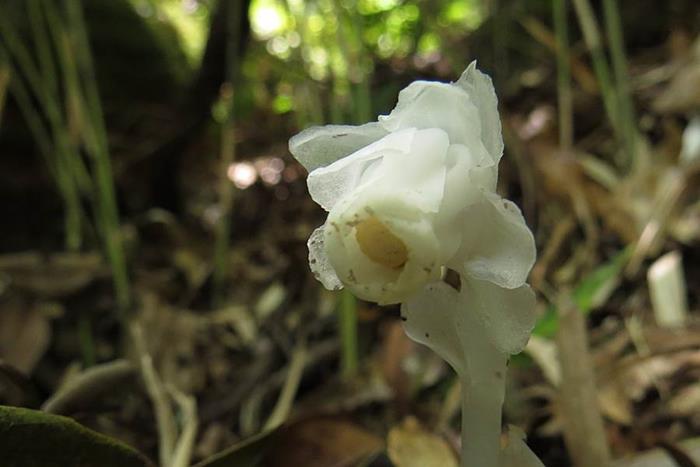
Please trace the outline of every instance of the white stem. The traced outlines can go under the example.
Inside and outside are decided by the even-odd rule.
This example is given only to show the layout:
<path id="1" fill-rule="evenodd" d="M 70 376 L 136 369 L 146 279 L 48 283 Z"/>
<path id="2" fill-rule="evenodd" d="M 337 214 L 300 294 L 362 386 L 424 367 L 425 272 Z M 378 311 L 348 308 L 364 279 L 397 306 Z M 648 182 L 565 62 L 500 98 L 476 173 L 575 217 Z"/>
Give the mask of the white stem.
<path id="1" fill-rule="evenodd" d="M 499 467 L 501 455 L 500 443 L 502 408 L 505 392 L 505 378 L 507 367 L 507 357 L 496 349 L 488 340 L 480 326 L 475 326 L 465 349 L 468 369 L 466 375 L 460 375 L 462 386 L 462 467 Z"/>

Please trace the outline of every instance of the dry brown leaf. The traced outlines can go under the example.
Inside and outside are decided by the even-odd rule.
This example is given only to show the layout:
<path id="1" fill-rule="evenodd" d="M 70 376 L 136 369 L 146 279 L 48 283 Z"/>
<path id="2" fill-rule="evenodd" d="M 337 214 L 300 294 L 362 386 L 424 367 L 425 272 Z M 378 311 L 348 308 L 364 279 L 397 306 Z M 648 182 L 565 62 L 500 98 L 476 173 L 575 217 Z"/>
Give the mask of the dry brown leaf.
<path id="1" fill-rule="evenodd" d="M 669 378 L 686 368 L 700 366 L 700 353 L 694 350 L 677 352 L 673 354 L 664 354 L 646 358 L 633 356 L 618 360 L 608 368 L 603 371 L 599 380 L 598 401 L 603 412 L 609 419 L 624 425 L 631 425 L 634 420 L 633 405 L 644 398 L 648 391 L 655 389 L 663 391 L 669 384 Z M 669 410 L 673 413 L 688 412 L 695 408 L 700 407 L 700 389 L 693 390 L 687 389 L 669 401 Z"/>
<path id="2" fill-rule="evenodd" d="M 671 355 L 659 355 L 646 359 L 642 359 L 636 362 L 628 368 L 617 373 L 621 379 L 625 391 L 630 398 L 634 400 L 641 400 L 647 391 L 663 380 L 671 377 L 681 370 L 690 367 L 696 367 L 700 366 L 700 352 L 694 351 L 684 351 Z"/>
<path id="3" fill-rule="evenodd" d="M 609 419 L 622 425 L 631 425 L 633 421 L 633 404 L 629 397 L 613 382 L 613 384 L 600 384 L 598 391 L 598 402 L 602 413 Z"/>
<path id="4" fill-rule="evenodd" d="M 382 439 L 354 424 L 343 420 L 330 418 L 314 418 L 293 424 L 284 429 L 275 443 L 274 450 L 270 453 L 267 465 L 271 467 L 307 466 L 320 467 L 350 467 L 371 456 L 375 455 L 383 449 Z"/>
<path id="5" fill-rule="evenodd" d="M 409 417 L 400 425 L 392 428 L 388 436 L 388 455 L 396 467 L 457 467 L 458 463 L 455 454 L 450 448 L 446 441 L 434 434 L 423 429 L 415 418 Z"/>
<path id="6" fill-rule="evenodd" d="M 407 403 L 410 397 L 411 387 L 411 380 L 405 369 L 405 361 L 416 345 L 406 335 L 401 324 L 397 321 L 393 321 L 385 327 L 385 331 L 379 358 L 379 364 L 384 379 L 391 388 L 395 398 L 400 405 Z"/>
<path id="7" fill-rule="evenodd" d="M 653 106 L 656 111 L 664 113 L 689 112 L 700 108 L 700 59 L 689 63 L 678 71 L 667 87 L 654 102 Z"/>
<path id="8" fill-rule="evenodd" d="M 385 403 L 393 399 L 392 390 L 384 379 L 376 364 L 371 364 L 359 370 L 355 376 L 349 379 L 339 378 L 328 382 L 316 390 L 308 393 L 295 406 L 295 411 L 299 416 L 312 414 L 317 415 L 324 414 L 329 415 L 341 412 L 352 412 L 370 404 Z"/>
<path id="9" fill-rule="evenodd" d="M 680 390 L 668 401 L 667 406 L 671 415 L 678 417 L 688 417 L 697 415 L 700 411 L 700 384 L 694 384 Z"/>
<path id="10" fill-rule="evenodd" d="M 28 376 L 48 348 L 51 338 L 51 329 L 47 315 L 39 307 L 29 305 L 13 300 L 0 304 L 0 358 Z"/>

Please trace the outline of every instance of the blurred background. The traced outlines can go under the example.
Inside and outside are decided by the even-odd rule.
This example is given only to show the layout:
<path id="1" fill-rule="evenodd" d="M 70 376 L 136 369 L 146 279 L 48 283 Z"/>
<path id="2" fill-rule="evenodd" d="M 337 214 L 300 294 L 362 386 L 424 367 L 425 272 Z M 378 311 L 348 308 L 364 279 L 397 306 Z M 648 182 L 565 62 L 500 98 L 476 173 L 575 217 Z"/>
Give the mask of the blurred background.
<path id="1" fill-rule="evenodd" d="M 88 457 L 87 465 L 104 465 L 112 450 L 77 430 L 69 444 L 50 426 L 67 422 L 48 414 L 61 414 L 136 449 L 160 465 L 447 467 L 458 465 L 460 388 L 453 373 L 436 355 L 405 338 L 396 307 L 383 308 L 324 290 L 309 271 L 305 241 L 326 215 L 307 195 L 304 169 L 288 154 L 287 139 L 312 124 L 368 122 L 393 109 L 398 91 L 415 79 L 454 81 L 473 59 L 493 78 L 499 98 L 506 152 L 500 166 L 499 192 L 518 203 L 537 238 L 539 257 L 530 279 L 537 293 L 540 318 L 526 352 L 511 359 L 504 423 L 520 427 L 546 466 L 600 466 L 615 458 L 620 466 L 700 466 L 696 438 L 700 433 L 700 97 L 700 4 L 693 0 L 63 0 L 1 0 L 0 17 L 0 404 L 43 411 L 19 413 L 39 417 L 22 439 L 60 465 L 75 465 L 76 452 Z M 7 465 L 31 465 L 26 450 Z M 118 465 L 148 465 L 137 454 Z M 7 436 L 0 452 L 13 452 Z M 9 423 L 0 415 L 0 434 Z"/>

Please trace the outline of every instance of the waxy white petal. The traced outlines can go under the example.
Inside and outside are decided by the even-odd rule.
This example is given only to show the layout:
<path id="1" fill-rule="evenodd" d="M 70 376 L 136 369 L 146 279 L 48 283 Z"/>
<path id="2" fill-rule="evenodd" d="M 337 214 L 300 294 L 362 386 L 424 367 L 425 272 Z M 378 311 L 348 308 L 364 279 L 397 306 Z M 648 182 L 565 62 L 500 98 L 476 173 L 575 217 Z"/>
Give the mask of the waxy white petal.
<path id="1" fill-rule="evenodd" d="M 469 94 L 457 85 L 437 82 L 415 81 L 400 92 L 397 105 L 388 116 L 379 116 L 380 124 L 387 130 L 391 132 L 413 127 L 421 129 L 432 128 L 439 128 L 444 130 L 448 135 L 451 144 L 462 144 L 469 147 L 478 159 L 488 161 L 489 165 L 495 165 L 497 162 L 488 151 L 481 139 L 482 130 L 479 111 L 473 103 Z"/>
<path id="2" fill-rule="evenodd" d="M 387 132 L 377 121 L 359 126 L 345 125 L 331 125 L 311 127 L 292 137 L 289 142 L 289 150 L 299 162 L 310 172 L 320 167 L 326 166 L 386 136 Z"/>
<path id="3" fill-rule="evenodd" d="M 310 173 L 307 180 L 310 195 L 313 200 L 329 212 L 339 200 L 356 189 L 361 183 L 366 182 L 371 178 L 376 178 L 376 171 L 380 166 L 382 158 L 390 154 L 399 156 L 409 154 L 416 130 L 412 128 L 390 134 L 329 165 L 317 168 Z"/>
<path id="4" fill-rule="evenodd" d="M 413 131 L 410 147 L 406 153 L 389 152 L 383 158 L 380 166 L 374 176 L 378 189 L 387 190 L 408 189 L 415 192 L 423 201 L 420 207 L 426 207 L 433 212 L 437 212 L 442 203 L 446 179 L 448 150 L 450 146 L 446 132 L 438 128 Z M 403 130 L 393 134 L 399 135 L 407 131 Z"/>
<path id="5" fill-rule="evenodd" d="M 491 78 L 476 68 L 476 61 L 473 61 L 462 74 L 460 78 L 455 84 L 465 90 L 469 95 L 479 113 L 479 119 L 481 123 L 481 140 L 495 162 L 499 161 L 503 153 L 504 146 L 503 141 L 501 123 L 497 107 L 498 101 Z"/>
<path id="6" fill-rule="evenodd" d="M 425 287 L 422 291 L 403 303 L 401 310 L 404 321 L 404 329 L 411 338 L 431 348 L 443 358 L 460 374 L 467 374 L 470 366 L 468 347 L 470 342 L 486 337 L 494 348 L 494 352 L 498 351 L 508 355 L 518 353 L 525 347 L 535 323 L 535 297 L 528 285 L 515 289 L 504 289 L 489 282 L 463 278 L 459 292 L 445 282 L 436 282 Z"/>
<path id="7" fill-rule="evenodd" d="M 409 300 L 402 303 L 401 308 L 401 314 L 405 331 L 410 338 L 429 347 L 444 359 L 460 375 L 466 375 L 468 371 L 464 340 L 473 326 L 474 318 L 464 307 L 459 292 L 444 282 L 436 282 L 426 286 Z"/>
<path id="8" fill-rule="evenodd" d="M 536 321 L 535 307 L 536 303 L 535 294 L 527 284 L 515 289 L 506 289 L 487 281 L 469 279 L 463 281 L 462 290 L 467 302 L 467 308 L 466 313 L 474 313 L 488 334 L 493 344 L 500 351 L 506 354 L 515 354 L 521 352 L 526 345 Z"/>
<path id="9" fill-rule="evenodd" d="M 329 290 L 339 290 L 343 288 L 343 285 L 327 258 L 324 236 L 324 226 L 320 226 L 313 231 L 307 243 L 309 254 L 309 261 L 310 267 L 316 279 L 320 281 L 325 288 Z"/>
<path id="10" fill-rule="evenodd" d="M 483 192 L 482 201 L 467 208 L 463 221 L 463 234 L 462 245 L 448 266 L 466 275 L 491 282 L 505 288 L 517 288 L 524 284 L 536 258 L 536 252 L 534 238 L 524 219 L 520 210 L 515 204 L 502 198 L 495 193 Z"/>

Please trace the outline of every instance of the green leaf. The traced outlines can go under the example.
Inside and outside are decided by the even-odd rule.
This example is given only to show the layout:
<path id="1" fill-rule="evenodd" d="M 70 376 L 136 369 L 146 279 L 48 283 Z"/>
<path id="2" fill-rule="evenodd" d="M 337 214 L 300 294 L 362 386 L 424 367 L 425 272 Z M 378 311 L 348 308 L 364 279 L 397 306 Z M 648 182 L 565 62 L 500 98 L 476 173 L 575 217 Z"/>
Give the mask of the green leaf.
<path id="1" fill-rule="evenodd" d="M 582 314 L 587 314 L 604 303 L 617 286 L 619 282 L 619 277 L 632 252 L 629 247 L 615 254 L 611 260 L 597 268 L 581 281 L 572 294 L 573 301 Z M 533 334 L 551 339 L 556 333 L 558 326 L 558 311 L 554 305 L 550 305 L 545 313 L 535 326 Z"/>
<path id="2" fill-rule="evenodd" d="M 207 459 L 204 460 L 193 467 L 259 467 L 263 465 L 264 457 L 270 444 L 274 439 L 278 431 L 276 430 L 270 430 L 258 434 L 244 440 Z"/>
<path id="3" fill-rule="evenodd" d="M 152 467 L 153 465 L 146 457 L 134 449 L 116 440 L 86 428 L 70 418 L 23 408 L 0 406 L 0 452 L 2 456 L 1 464 L 5 467 L 37 467 L 60 466 L 83 467 Z"/>

